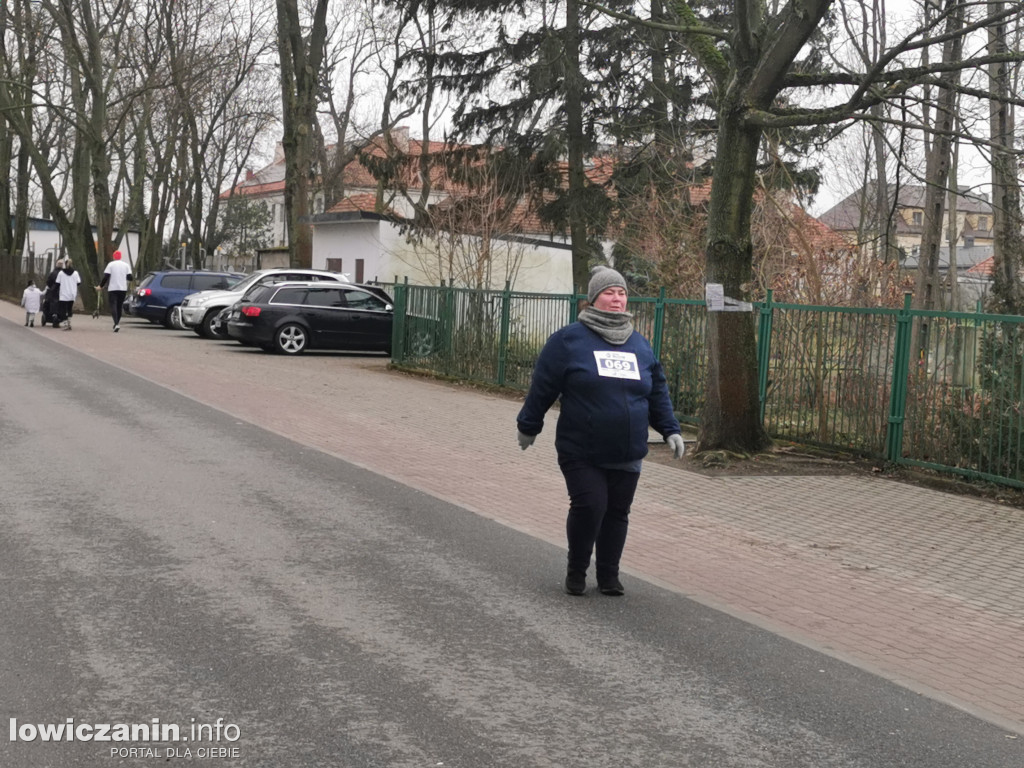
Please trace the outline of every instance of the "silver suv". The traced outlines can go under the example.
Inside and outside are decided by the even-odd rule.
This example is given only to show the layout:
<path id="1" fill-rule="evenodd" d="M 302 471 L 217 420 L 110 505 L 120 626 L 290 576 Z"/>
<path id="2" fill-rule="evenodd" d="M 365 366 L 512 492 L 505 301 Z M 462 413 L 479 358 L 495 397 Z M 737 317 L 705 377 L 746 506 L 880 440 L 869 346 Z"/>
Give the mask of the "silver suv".
<path id="1" fill-rule="evenodd" d="M 322 270 L 308 269 L 275 268 L 253 272 L 240 282 L 226 290 L 209 290 L 191 294 L 182 301 L 177 311 L 176 324 L 180 327 L 192 330 L 202 337 L 228 339 L 226 328 L 216 323 L 217 315 L 223 310 L 235 304 L 250 289 L 260 285 L 289 281 L 323 281 L 350 282 L 347 276 L 341 273 Z"/>

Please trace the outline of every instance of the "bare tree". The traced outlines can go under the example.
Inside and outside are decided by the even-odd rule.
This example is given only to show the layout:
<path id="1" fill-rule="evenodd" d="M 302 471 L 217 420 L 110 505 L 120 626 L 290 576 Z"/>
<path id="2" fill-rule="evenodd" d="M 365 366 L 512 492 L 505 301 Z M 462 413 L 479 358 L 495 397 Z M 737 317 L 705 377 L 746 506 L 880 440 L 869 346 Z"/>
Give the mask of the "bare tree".
<path id="1" fill-rule="evenodd" d="M 20 285 L 21 267 L 21 255 L 24 250 L 28 226 L 28 206 L 30 157 L 26 145 L 17 140 L 17 134 L 5 115 L 16 111 L 24 122 L 31 118 L 31 91 L 22 84 L 34 81 L 38 52 L 34 44 L 38 37 L 32 32 L 38 21 L 28 0 L 21 0 L 0 7 L 0 62 L 4 63 L 0 76 L 0 175 L 0 290 L 14 291 Z M 9 40 L 16 47 L 13 52 L 8 47 Z"/>
<path id="2" fill-rule="evenodd" d="M 293 266 L 310 267 L 312 260 L 312 235 L 308 220 L 310 208 L 318 101 L 326 53 L 328 0 L 314 0 L 310 20 L 303 20 L 297 0 L 276 0 L 278 24 L 278 45 L 280 62 L 283 126 L 282 146 L 285 154 L 285 206 L 287 217 L 290 260 Z"/>
<path id="3" fill-rule="evenodd" d="M 939 290 L 939 261 L 946 195 L 952 158 L 952 144 L 957 108 L 957 97 L 960 71 L 954 66 L 963 55 L 963 38 L 959 33 L 964 24 L 964 8 L 955 0 L 948 0 L 944 12 L 946 19 L 941 61 L 944 71 L 939 74 L 938 95 L 934 125 L 929 126 L 931 139 L 927 153 L 925 176 L 926 185 L 923 230 L 914 300 L 915 308 L 929 310 L 936 309 Z M 917 360 L 928 347 L 928 319 L 919 319 L 915 335 L 912 359 Z"/>
<path id="4" fill-rule="evenodd" d="M 515 283 L 527 247 L 521 238 L 524 223 L 531 217 L 531 206 L 520 197 L 518 188 L 509 189 L 502 185 L 507 179 L 496 173 L 488 158 L 468 154 L 462 156 L 457 177 L 457 190 L 444 200 L 428 208 L 415 229 L 414 242 L 428 247 L 416 249 L 418 253 L 430 252 L 430 257 L 422 256 L 420 267 L 437 281 L 444 280 L 449 284 L 479 289 L 492 289 Z"/>
<path id="5" fill-rule="evenodd" d="M 1011 61 L 1007 28 L 1011 20 L 1006 11 L 1007 4 L 998 0 L 988 3 L 989 12 L 995 22 L 987 26 L 989 38 L 990 120 L 994 231 L 994 278 L 993 295 L 998 311 L 1005 314 L 1018 314 L 1024 311 L 1024 293 L 1020 277 L 1024 259 L 1024 242 L 1022 232 L 1021 193 L 1016 159 L 1013 98 L 1010 91 Z"/>

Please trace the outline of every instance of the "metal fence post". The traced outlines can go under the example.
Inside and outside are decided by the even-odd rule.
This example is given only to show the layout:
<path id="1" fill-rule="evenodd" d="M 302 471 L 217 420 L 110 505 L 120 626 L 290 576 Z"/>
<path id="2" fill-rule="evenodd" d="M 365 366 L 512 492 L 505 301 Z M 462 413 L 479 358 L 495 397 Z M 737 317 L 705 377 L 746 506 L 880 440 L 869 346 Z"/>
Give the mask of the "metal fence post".
<path id="1" fill-rule="evenodd" d="M 454 335 L 456 328 L 456 290 L 454 286 L 454 280 L 449 280 L 447 287 L 442 280 L 441 289 L 442 307 L 441 318 L 442 316 L 443 339 L 442 356 L 443 370 L 444 375 L 451 375 L 455 365 L 453 356 L 454 346 Z"/>
<path id="2" fill-rule="evenodd" d="M 773 323 L 773 290 L 769 288 L 766 292 L 766 297 L 760 308 L 757 342 L 758 385 L 759 405 L 759 417 L 762 424 L 764 423 L 766 406 L 767 392 L 769 381 L 771 338 Z"/>
<path id="3" fill-rule="evenodd" d="M 510 332 L 511 293 L 510 282 L 506 281 L 505 287 L 502 293 L 502 301 L 498 349 L 498 359 L 497 386 L 505 386 L 506 380 L 506 366 Z"/>
<path id="4" fill-rule="evenodd" d="M 660 360 L 664 327 L 666 288 L 663 286 L 660 290 L 659 295 L 655 304 L 655 315 L 652 336 L 653 334 L 652 346 L 655 358 Z"/>
<path id="5" fill-rule="evenodd" d="M 902 450 L 909 370 L 909 359 L 911 352 L 912 321 L 911 308 L 911 293 L 905 294 L 904 305 L 898 316 L 893 357 L 893 374 L 890 395 L 890 402 L 886 440 L 886 459 L 891 462 L 898 462 L 902 456 Z"/>
<path id="6" fill-rule="evenodd" d="M 405 324 L 408 301 L 407 294 L 408 286 L 396 282 L 394 289 L 393 326 L 392 331 L 391 354 L 392 360 L 403 361 L 405 357 Z"/>

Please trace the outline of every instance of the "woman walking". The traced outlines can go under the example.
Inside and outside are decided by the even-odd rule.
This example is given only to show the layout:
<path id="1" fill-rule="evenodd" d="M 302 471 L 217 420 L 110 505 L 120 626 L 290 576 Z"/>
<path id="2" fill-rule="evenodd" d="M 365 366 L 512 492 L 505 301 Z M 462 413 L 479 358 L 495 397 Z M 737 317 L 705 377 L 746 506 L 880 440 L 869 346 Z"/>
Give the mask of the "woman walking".
<path id="1" fill-rule="evenodd" d="M 627 535 L 628 517 L 647 449 L 649 425 L 662 435 L 678 460 L 684 453 L 684 442 L 669 397 L 666 379 L 648 341 L 632 327 L 632 315 L 626 311 L 627 291 L 623 275 L 608 267 L 595 268 L 588 286 L 588 306 L 580 312 L 578 321 L 560 329 L 549 337 L 535 365 L 531 385 L 517 420 L 519 444 L 523 450 L 532 445 L 543 426 L 544 416 L 557 399 L 561 401 L 554 442 L 570 500 L 567 522 L 568 558 L 565 591 L 572 595 L 584 595 L 591 555 L 595 553 L 595 573 L 599 591 L 606 595 L 623 595 L 624 589 L 619 578 L 619 563 Z"/>
<path id="2" fill-rule="evenodd" d="M 63 324 L 65 332 L 72 330 L 70 319 L 73 313 L 73 307 L 81 280 L 79 273 L 74 269 L 71 258 L 66 258 L 61 272 L 55 277 L 59 292 L 58 319 Z"/>

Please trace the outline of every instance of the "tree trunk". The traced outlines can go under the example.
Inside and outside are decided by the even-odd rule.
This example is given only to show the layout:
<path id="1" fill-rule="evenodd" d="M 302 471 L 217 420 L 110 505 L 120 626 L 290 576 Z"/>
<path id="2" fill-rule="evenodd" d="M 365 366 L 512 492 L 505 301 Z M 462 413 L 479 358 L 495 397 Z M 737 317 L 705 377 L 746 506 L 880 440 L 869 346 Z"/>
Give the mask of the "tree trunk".
<path id="1" fill-rule="evenodd" d="M 1020 275 L 1024 253 L 1021 232 L 1020 188 L 1016 174 L 1013 109 L 1007 102 L 1009 95 L 1008 65 L 1004 63 L 989 64 L 990 92 L 990 128 L 992 147 L 993 228 L 994 234 L 994 280 L 993 291 L 994 309 L 1001 314 L 1020 314 L 1024 308 Z M 998 55 L 1007 51 L 1006 24 L 1004 20 L 997 25 L 989 28 L 989 54 Z M 1003 2 L 989 2 L 990 15 L 1002 11 Z"/>
<path id="2" fill-rule="evenodd" d="M 760 451 L 772 443 L 760 418 L 754 314 L 750 311 L 708 311 L 707 332 L 708 366 L 705 401 L 697 450 L 728 450 L 743 453 Z M 726 297 L 749 302 L 748 286 L 752 275 L 753 249 L 750 232 L 756 162 L 761 133 L 757 128 L 743 126 L 741 112 L 724 110 L 720 116 L 716 159 L 708 220 L 707 283 L 722 285 Z"/>
<path id="3" fill-rule="evenodd" d="M 959 235 L 957 198 L 959 193 L 958 172 L 958 140 L 954 139 L 951 157 L 947 211 L 947 241 L 949 253 L 949 303 L 948 310 L 953 311 L 961 311 L 958 268 L 958 258 L 957 251 Z"/>
<path id="4" fill-rule="evenodd" d="M 327 0 L 316 0 L 308 38 L 304 37 L 297 0 L 277 0 L 283 115 L 282 145 L 285 155 L 285 201 L 290 262 L 293 267 L 310 267 L 312 263 L 312 231 L 309 223 L 311 172 L 314 153 L 314 126 L 316 115 L 318 86 L 325 54 Z"/>
<path id="5" fill-rule="evenodd" d="M 898 262 L 898 251 L 893 235 L 894 199 L 898 199 L 899 187 L 894 187 L 891 197 L 886 169 L 886 159 L 888 152 L 880 119 L 872 127 L 872 142 L 875 155 L 876 178 L 874 207 L 875 211 L 876 232 L 879 241 L 877 257 L 886 265 Z M 883 114 L 883 106 L 877 105 L 871 109 L 873 117 L 881 118 Z M 883 293 L 887 293 L 889 285 L 882 285 Z"/>
<path id="6" fill-rule="evenodd" d="M 952 135 L 957 104 L 956 93 L 959 72 L 955 71 L 944 78 L 938 88 L 938 101 L 934 123 L 930 131 L 932 136 L 926 160 L 924 222 L 913 305 L 915 309 L 935 310 L 939 288 L 939 256 L 952 150 Z M 956 8 L 947 8 L 949 14 L 945 31 L 952 36 L 943 45 L 942 62 L 947 63 L 959 62 L 962 52 L 962 39 L 957 33 L 962 24 Z M 915 320 L 916 326 L 913 341 L 912 360 L 921 362 L 923 371 L 927 369 L 930 321 L 926 316 Z"/>
<path id="7" fill-rule="evenodd" d="M 15 273 L 15 263 L 17 256 L 15 251 L 12 224 L 11 173 L 13 154 L 13 137 L 1 112 L 0 115 L 0 292 L 11 294 L 16 290 Z"/>
<path id="8" fill-rule="evenodd" d="M 572 250 L 572 272 L 575 291 L 584 292 L 588 283 L 591 251 L 583 197 L 586 180 L 584 172 L 584 141 L 582 91 L 579 60 L 580 48 L 580 0 L 566 0 L 566 17 L 565 52 L 566 66 L 564 90 L 568 163 L 569 226 Z"/>

